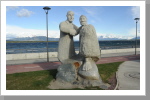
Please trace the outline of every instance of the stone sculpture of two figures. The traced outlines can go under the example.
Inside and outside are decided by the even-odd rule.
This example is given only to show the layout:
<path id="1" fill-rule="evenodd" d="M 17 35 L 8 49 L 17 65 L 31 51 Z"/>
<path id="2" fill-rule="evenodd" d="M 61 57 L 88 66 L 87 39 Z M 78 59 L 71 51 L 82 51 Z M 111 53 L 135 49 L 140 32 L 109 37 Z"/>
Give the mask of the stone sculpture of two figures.
<path id="1" fill-rule="evenodd" d="M 67 20 L 63 22 L 61 22 L 59 27 L 60 29 L 60 37 L 58 51 L 58 58 L 62 64 L 62 65 L 59 66 L 57 70 L 56 81 L 62 82 L 66 82 L 77 85 L 90 86 L 100 86 L 102 83 L 102 81 L 98 71 L 98 69 L 95 63 L 97 61 L 100 59 L 100 48 L 96 33 L 95 29 L 92 25 L 88 24 L 87 25 L 87 20 L 86 16 L 82 15 L 80 16 L 79 20 L 81 25 L 79 28 L 75 25 L 72 23 L 74 19 L 74 12 L 70 11 L 68 11 L 66 17 L 67 15 Z M 76 54 L 75 51 L 73 37 L 74 36 L 78 35 L 79 33 L 79 54 Z"/>

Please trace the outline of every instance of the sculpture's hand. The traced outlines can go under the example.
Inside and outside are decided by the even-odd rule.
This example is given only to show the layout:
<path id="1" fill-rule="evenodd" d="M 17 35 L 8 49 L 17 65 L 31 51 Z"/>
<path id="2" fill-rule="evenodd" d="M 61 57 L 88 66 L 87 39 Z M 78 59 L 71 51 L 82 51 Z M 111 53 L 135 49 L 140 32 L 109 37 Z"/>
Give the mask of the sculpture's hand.
<path id="1" fill-rule="evenodd" d="M 77 31 L 74 29 L 70 29 L 70 35 L 74 35 L 73 36 L 77 34 Z"/>

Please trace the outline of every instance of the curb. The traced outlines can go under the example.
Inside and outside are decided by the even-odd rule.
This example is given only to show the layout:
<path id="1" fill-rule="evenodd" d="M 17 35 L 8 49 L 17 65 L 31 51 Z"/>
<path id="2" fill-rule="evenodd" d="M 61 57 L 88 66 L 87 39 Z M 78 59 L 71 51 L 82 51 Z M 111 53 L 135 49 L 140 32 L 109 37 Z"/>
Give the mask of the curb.
<path id="1" fill-rule="evenodd" d="M 118 79 L 119 81 L 118 76 L 118 71 L 120 67 L 120 66 L 124 63 L 120 64 L 116 73 L 116 77 L 117 83 L 115 88 L 113 89 L 116 90 L 120 90 L 118 89 L 119 85 Z"/>
<path id="2" fill-rule="evenodd" d="M 119 85 L 118 80 L 118 70 L 116 73 L 116 77 L 117 83 L 115 88 L 113 89 L 116 90 L 117 90 Z M 120 66 L 119 65 L 119 67 L 120 67 Z"/>
<path id="3" fill-rule="evenodd" d="M 120 90 L 118 89 L 119 85 L 118 79 L 119 81 L 118 76 L 118 71 L 120 67 L 120 66 L 124 63 L 120 64 L 116 73 L 116 77 L 117 83 L 115 88 L 113 89 L 116 90 Z"/>

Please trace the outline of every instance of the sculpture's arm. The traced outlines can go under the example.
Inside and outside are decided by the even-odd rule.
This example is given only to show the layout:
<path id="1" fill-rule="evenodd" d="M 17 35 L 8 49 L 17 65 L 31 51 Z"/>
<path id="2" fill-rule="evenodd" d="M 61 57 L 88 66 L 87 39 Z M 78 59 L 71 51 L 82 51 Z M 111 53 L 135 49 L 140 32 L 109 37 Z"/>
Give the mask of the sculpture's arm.
<path id="1" fill-rule="evenodd" d="M 81 25 L 77 30 L 77 34 L 79 34 L 82 27 Z"/>
<path id="2" fill-rule="evenodd" d="M 63 21 L 62 24 L 61 22 L 59 26 L 60 30 L 61 31 L 68 34 L 73 36 L 77 35 L 77 31 L 78 27 L 74 25 L 73 24 L 73 29 L 72 27 L 68 27 L 70 26 L 65 23 Z"/>
<path id="3" fill-rule="evenodd" d="M 79 34 L 78 30 L 79 32 L 79 26 L 78 28 L 75 24 L 74 27 L 75 31 L 76 30 L 75 36 Z"/>
<path id="4" fill-rule="evenodd" d="M 63 33 L 68 33 L 69 35 L 70 31 L 70 27 L 69 29 L 68 26 L 63 22 L 61 23 L 60 23 L 59 27 L 60 31 L 65 32 Z"/>

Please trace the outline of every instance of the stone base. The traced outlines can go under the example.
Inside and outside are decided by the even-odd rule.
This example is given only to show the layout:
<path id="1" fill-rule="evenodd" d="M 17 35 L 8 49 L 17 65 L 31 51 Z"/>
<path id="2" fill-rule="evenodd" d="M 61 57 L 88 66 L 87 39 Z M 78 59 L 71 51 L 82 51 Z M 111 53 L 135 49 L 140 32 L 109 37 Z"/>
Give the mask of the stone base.
<path id="1" fill-rule="evenodd" d="M 103 84 L 102 80 L 100 78 L 96 80 L 87 79 L 83 78 L 78 75 L 77 81 L 76 81 L 72 84 L 75 84 L 82 85 L 86 87 L 95 86 L 99 86 Z"/>
<path id="2" fill-rule="evenodd" d="M 101 82 L 101 80 L 98 70 L 97 66 L 94 61 L 90 58 L 86 58 L 86 62 L 85 60 L 84 62 L 79 69 L 78 73 L 82 78 L 90 80 L 100 80 Z"/>
<path id="3" fill-rule="evenodd" d="M 63 64 L 59 66 L 57 70 L 58 72 L 56 76 L 56 79 L 61 80 L 63 80 L 67 82 L 71 82 L 75 81 L 77 77 L 77 73 L 74 65 L 69 63 L 70 64 Z"/>
<path id="4" fill-rule="evenodd" d="M 69 83 L 71 82 L 67 82 L 62 80 L 54 80 L 52 81 L 51 81 L 48 87 L 50 89 L 68 89 L 79 88 L 83 89 L 84 87 L 80 85 Z"/>
<path id="5" fill-rule="evenodd" d="M 93 81 L 89 80 L 79 81 L 72 82 L 72 83 L 61 80 L 54 80 L 52 81 L 51 81 L 49 86 L 47 87 L 50 89 L 72 89 L 77 88 L 84 89 L 86 87 L 95 87 L 96 86 L 105 90 L 106 90 L 111 86 L 108 84 L 101 83 L 98 81 Z"/>
<path id="6" fill-rule="evenodd" d="M 94 61 L 90 58 L 86 58 L 85 61 L 81 61 L 80 59 L 68 59 L 65 61 L 64 62 L 66 63 L 64 63 L 57 68 L 58 72 L 56 76 L 56 80 L 50 83 L 50 84 L 49 88 L 54 89 L 59 89 L 80 88 L 89 87 L 93 87 L 97 86 L 103 89 L 107 89 L 108 87 L 108 85 L 105 85 L 102 81 L 98 71 L 98 69 Z"/>

